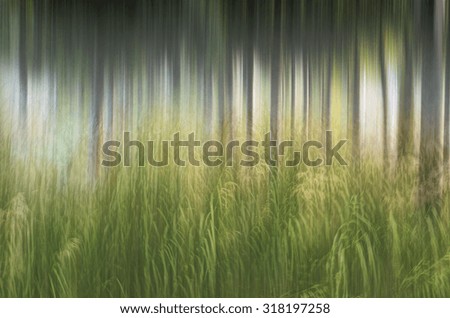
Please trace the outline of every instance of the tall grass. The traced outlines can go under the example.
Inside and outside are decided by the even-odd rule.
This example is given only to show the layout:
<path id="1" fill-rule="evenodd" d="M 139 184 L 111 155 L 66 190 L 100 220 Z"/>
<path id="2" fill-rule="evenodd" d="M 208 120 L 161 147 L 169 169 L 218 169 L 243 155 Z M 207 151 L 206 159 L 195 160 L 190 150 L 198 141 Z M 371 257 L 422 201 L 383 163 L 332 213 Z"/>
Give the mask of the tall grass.
<path id="1" fill-rule="evenodd" d="M 416 169 L 405 164 L 394 173 L 388 173 L 385 168 L 366 159 L 358 169 L 352 165 L 309 168 L 305 167 L 271 169 L 263 164 L 253 168 L 233 167 L 139 167 L 107 169 L 92 185 L 84 183 L 85 159 L 77 156 L 63 174 L 49 162 L 24 161 L 13 156 L 9 137 L 4 133 L 0 153 L 0 296 L 5 297 L 450 297 L 450 226 L 449 222 L 450 198 L 448 188 L 444 191 L 441 214 L 425 213 L 416 207 L 417 185 Z"/>

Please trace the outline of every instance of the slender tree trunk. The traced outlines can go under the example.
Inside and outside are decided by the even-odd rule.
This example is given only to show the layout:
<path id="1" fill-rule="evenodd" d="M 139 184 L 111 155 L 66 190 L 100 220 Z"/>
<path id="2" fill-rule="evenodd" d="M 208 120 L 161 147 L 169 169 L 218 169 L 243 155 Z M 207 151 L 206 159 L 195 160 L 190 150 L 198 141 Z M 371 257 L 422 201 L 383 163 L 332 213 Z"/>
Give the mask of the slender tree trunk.
<path id="1" fill-rule="evenodd" d="M 291 71 L 290 69 L 291 76 L 291 123 L 290 121 L 291 126 L 290 128 L 291 132 L 290 135 L 292 140 L 296 139 L 295 138 L 296 132 L 296 119 L 295 121 L 296 113 L 296 61 L 295 50 L 291 50 Z"/>
<path id="2" fill-rule="evenodd" d="M 224 111 L 225 105 L 225 79 L 223 58 L 221 55 L 221 59 L 219 67 L 218 82 L 218 119 L 219 121 L 218 134 L 223 141 L 224 136 L 223 134 L 225 110 Z"/>
<path id="3" fill-rule="evenodd" d="M 104 61 L 105 57 L 104 52 L 104 40 L 105 32 L 101 32 L 103 29 L 103 18 L 98 18 L 96 29 L 94 35 L 94 41 L 93 45 L 94 49 L 93 58 L 94 56 L 93 73 L 93 86 L 92 107 L 91 137 L 92 139 L 90 153 L 90 177 L 94 180 L 98 176 L 99 170 L 99 162 L 98 157 L 100 152 L 102 133 L 103 100 L 104 96 Z M 100 17 L 100 12 L 96 17 Z"/>
<path id="4" fill-rule="evenodd" d="M 34 4 L 35 8 L 34 9 L 34 17 L 33 15 L 34 23 L 33 37 L 34 41 L 34 68 L 40 72 L 42 69 L 42 46 L 43 48 L 42 41 L 42 35 L 44 32 L 42 19 L 43 21 L 44 10 L 43 6 L 44 4 L 37 0 Z"/>
<path id="5" fill-rule="evenodd" d="M 450 103 L 450 29 L 449 31 L 450 23 L 450 7 L 447 2 L 446 9 L 447 24 L 446 33 L 446 51 L 445 74 L 445 97 L 444 120 L 444 166 L 447 175 L 449 171 L 450 162 Z"/>
<path id="6" fill-rule="evenodd" d="M 225 1 L 227 9 L 227 18 L 226 20 L 227 24 L 226 28 L 227 32 L 225 54 L 225 75 L 226 99 L 227 103 L 226 107 L 228 116 L 227 115 L 226 124 L 228 132 L 228 136 L 229 140 L 232 140 L 234 135 L 233 110 L 233 96 L 234 92 L 233 87 L 233 53 L 234 49 L 233 42 L 235 26 L 234 3 L 231 1 Z"/>
<path id="7" fill-rule="evenodd" d="M 213 109 L 212 100 L 212 69 L 210 58 L 206 56 L 205 61 L 206 65 L 203 69 L 203 81 L 204 107 L 204 111 L 205 123 L 204 127 L 206 127 L 206 133 L 210 139 L 213 127 L 212 116 L 212 107 Z"/>
<path id="8" fill-rule="evenodd" d="M 296 78 L 296 64 L 297 54 L 298 44 L 297 46 L 298 38 L 297 34 L 299 31 L 298 26 L 296 22 L 296 17 L 300 14 L 299 7 L 294 4 L 291 13 L 290 17 L 291 21 L 290 32 L 291 45 L 290 56 L 290 67 L 291 89 L 291 108 L 290 135 L 292 140 L 294 140 L 297 134 L 296 131 Z"/>
<path id="9" fill-rule="evenodd" d="M 246 60 L 245 64 L 246 72 L 246 95 L 247 121 L 246 123 L 247 139 L 252 140 L 253 122 L 253 83 L 254 79 L 253 75 L 254 69 L 254 47 L 253 43 L 254 39 L 255 27 L 254 15 L 256 14 L 255 9 L 256 9 L 254 0 L 249 0 L 247 3 L 247 22 L 246 47 L 245 52 Z"/>
<path id="10" fill-rule="evenodd" d="M 114 124 L 114 66 L 113 59 L 111 56 L 109 59 L 109 69 L 108 76 L 109 74 L 108 83 L 108 110 L 107 108 L 108 114 L 108 136 L 112 138 L 113 137 L 114 129 L 113 130 Z"/>
<path id="11" fill-rule="evenodd" d="M 204 98 L 203 102 L 204 112 L 204 118 L 205 122 L 204 127 L 206 127 L 205 132 L 210 139 L 213 128 L 213 120 L 212 116 L 213 112 L 212 97 L 212 72 L 211 57 L 207 53 L 207 47 L 206 42 L 204 49 L 202 52 L 203 58 L 205 65 L 203 68 L 203 90 Z"/>
<path id="12" fill-rule="evenodd" d="M 442 85 L 441 78 L 442 62 L 441 64 L 442 34 L 442 2 L 439 0 L 423 0 L 421 3 L 421 14 L 422 70 L 422 86 L 421 119 L 420 158 L 419 176 L 420 174 L 419 198 L 420 206 L 429 212 L 440 209 L 441 183 L 441 173 L 442 157 L 440 141 L 441 127 L 440 110 L 441 112 L 441 91 Z"/>
<path id="13" fill-rule="evenodd" d="M 226 74 L 226 78 L 227 100 L 227 106 L 228 114 L 227 123 L 227 127 L 229 134 L 229 139 L 232 140 L 234 135 L 233 127 L 234 129 L 233 120 L 233 93 L 234 95 L 233 88 L 233 57 L 232 53 L 233 51 L 233 47 L 230 40 L 228 46 L 226 50 L 226 64 L 225 68 Z"/>
<path id="14" fill-rule="evenodd" d="M 303 93 L 303 107 L 302 140 L 306 141 L 308 137 L 308 123 L 310 102 L 309 95 L 310 84 L 309 81 L 309 49 L 310 39 L 309 16 L 308 16 L 311 6 L 311 2 L 307 1 L 305 5 L 305 13 L 302 12 L 303 24 L 302 23 L 303 28 L 302 32 L 303 36 L 302 41 L 302 71 Z"/>
<path id="15" fill-rule="evenodd" d="M 200 53 L 198 56 L 198 63 L 200 71 L 202 81 L 203 93 L 203 101 L 202 101 L 205 132 L 209 138 L 212 131 L 212 63 L 212 59 L 208 51 L 208 46 L 211 41 L 211 31 L 209 28 L 206 17 L 209 11 L 209 6 L 210 5 L 207 1 L 205 4 L 206 8 L 202 9 L 203 15 L 201 22 L 201 31 L 204 37 L 200 42 Z"/>
<path id="16" fill-rule="evenodd" d="M 326 84 L 327 86 L 325 90 L 325 101 L 324 122 L 324 126 L 325 130 L 330 130 L 331 128 L 331 103 L 332 83 L 332 79 L 333 73 L 332 75 L 333 61 L 333 55 L 331 52 L 328 56 L 326 75 Z M 331 47 L 329 51 L 332 51 Z"/>
<path id="17" fill-rule="evenodd" d="M 278 107 L 279 91 L 280 69 L 280 47 L 281 43 L 280 39 L 281 35 L 281 1 L 274 1 L 274 11 L 272 47 L 271 74 L 271 89 L 270 126 L 271 136 L 272 140 L 278 140 Z"/>
<path id="18" fill-rule="evenodd" d="M 382 125 L 383 153 L 383 162 L 386 169 L 389 167 L 389 160 L 388 153 L 389 155 L 388 142 L 388 114 L 387 87 L 386 70 L 385 47 L 384 43 L 383 18 L 384 13 L 382 5 L 380 10 L 379 31 L 379 54 L 380 76 L 381 82 L 382 100 L 383 118 Z"/>
<path id="19" fill-rule="evenodd" d="M 334 7 L 333 2 L 330 2 L 327 9 L 327 17 L 328 21 L 326 21 L 327 33 L 327 42 L 325 47 L 327 48 L 326 52 L 327 60 L 326 78 L 325 99 L 325 106 L 323 124 L 325 130 L 331 129 L 331 101 L 332 81 L 332 77 L 334 53 L 334 33 L 333 31 L 335 26 L 333 21 Z"/>
<path id="20" fill-rule="evenodd" d="M 306 49 L 307 44 L 305 42 L 303 45 L 303 54 L 302 59 L 303 67 L 302 65 L 303 71 L 302 69 L 303 81 L 303 124 L 302 137 L 305 141 L 307 139 L 308 129 L 309 106 L 309 68 L 307 48 Z"/>
<path id="21" fill-rule="evenodd" d="M 181 25 L 180 21 L 182 16 L 181 13 L 182 8 L 177 5 L 171 6 L 172 10 L 170 10 L 172 17 L 172 26 L 170 53 L 172 65 L 172 79 L 173 99 L 173 103 L 172 107 L 174 110 L 175 117 L 175 121 L 178 125 L 179 121 L 179 117 L 181 104 L 181 79 L 180 81 L 181 73 L 181 45 L 180 47 L 181 39 Z M 183 3 L 180 4 L 183 6 Z"/>
<path id="22" fill-rule="evenodd" d="M 353 88 L 353 109 L 352 114 L 353 118 L 352 133 L 352 154 L 354 159 L 357 166 L 359 165 L 360 157 L 360 58 L 359 54 L 358 31 L 359 23 L 358 25 L 359 6 L 357 1 L 356 3 L 355 21 L 354 46 L 354 57 L 353 55 L 354 63 Z"/>

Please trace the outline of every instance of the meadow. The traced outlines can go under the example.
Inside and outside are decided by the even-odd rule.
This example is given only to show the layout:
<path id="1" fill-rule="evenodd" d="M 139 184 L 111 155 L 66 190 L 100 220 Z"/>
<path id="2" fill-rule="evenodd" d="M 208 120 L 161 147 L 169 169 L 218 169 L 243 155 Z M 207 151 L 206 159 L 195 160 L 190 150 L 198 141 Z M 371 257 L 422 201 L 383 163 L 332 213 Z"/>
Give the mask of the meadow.
<path id="1" fill-rule="evenodd" d="M 73 159 L 64 179 L 52 163 L 18 159 L 13 155 L 11 141 L 6 132 L 2 132 L 0 154 L 0 297 L 450 297 L 450 192 L 445 181 L 440 211 L 424 211 L 417 207 L 417 165 L 407 161 L 390 170 L 367 158 L 358 165 L 309 167 L 304 166 L 271 168 L 262 163 L 253 168 L 235 167 L 138 167 L 101 168 L 101 175 L 92 183 L 85 183 L 85 162 L 82 156 Z"/>
<path id="2" fill-rule="evenodd" d="M 245 1 L 217 0 L 167 1 L 123 0 L 107 1 L 1 0 L 0 13 L 0 297 L 450 297 L 450 6 L 442 1 L 387 0 L 383 1 L 338 0 L 334 1 Z M 184 139 L 192 131 L 204 141 L 213 138 L 226 143 L 235 138 L 242 144 L 249 136 L 261 141 L 268 131 L 278 140 L 294 138 L 298 150 L 302 142 L 321 139 L 331 129 L 334 140 L 349 139 L 341 154 L 349 165 L 269 167 L 262 160 L 255 167 L 189 166 L 138 167 L 135 160 L 131 166 L 103 167 L 101 149 L 105 140 L 118 139 L 128 130 L 134 139 L 160 141 L 180 132 Z"/>

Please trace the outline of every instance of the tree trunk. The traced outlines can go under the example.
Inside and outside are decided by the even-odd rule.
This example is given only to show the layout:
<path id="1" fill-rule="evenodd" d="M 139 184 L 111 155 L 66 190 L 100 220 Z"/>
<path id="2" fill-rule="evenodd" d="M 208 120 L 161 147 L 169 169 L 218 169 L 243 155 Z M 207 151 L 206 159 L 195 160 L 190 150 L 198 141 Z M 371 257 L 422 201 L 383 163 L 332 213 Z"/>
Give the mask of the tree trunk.
<path id="1" fill-rule="evenodd" d="M 93 89 L 91 118 L 91 141 L 89 158 L 90 160 L 90 168 L 89 175 L 94 180 L 98 176 L 99 170 L 99 163 L 98 156 L 100 155 L 100 151 L 102 134 L 102 123 L 104 88 L 104 61 L 105 57 L 104 52 L 104 38 L 106 32 L 102 32 L 103 28 L 103 21 L 100 16 L 100 11 L 97 15 L 98 19 L 94 36 L 94 41 L 93 45 L 94 49 L 93 58 L 94 58 L 93 69 Z"/>
<path id="2" fill-rule="evenodd" d="M 383 154 L 383 162 L 386 170 L 389 166 L 389 160 L 388 153 L 389 155 L 388 142 L 388 112 L 387 87 L 386 70 L 385 47 L 384 43 L 383 20 L 384 13 L 382 5 L 380 12 L 379 29 L 379 55 L 380 75 L 382 96 L 382 100 L 383 118 L 382 124 Z"/>
<path id="3" fill-rule="evenodd" d="M 253 88 L 254 56 L 254 45 L 253 45 L 255 29 L 254 22 L 254 15 L 256 14 L 255 9 L 255 2 L 252 0 L 247 1 L 247 10 L 246 14 L 247 20 L 247 31 L 245 45 L 246 46 L 245 53 L 245 71 L 246 81 L 245 86 L 246 96 L 247 119 L 246 126 L 247 140 L 252 140 L 253 120 Z"/>
<path id="4" fill-rule="evenodd" d="M 326 85 L 325 92 L 325 101 L 324 105 L 325 107 L 323 117 L 323 126 L 324 130 L 331 130 L 331 102 L 332 80 L 333 63 L 334 55 L 334 35 L 333 31 L 335 26 L 333 20 L 334 9 L 333 2 L 329 2 L 331 3 L 327 6 L 327 10 L 326 33 L 326 38 L 327 40 L 325 44 L 326 50 L 327 62 L 326 77 L 325 81 Z"/>
<path id="5" fill-rule="evenodd" d="M 271 95 L 270 118 L 270 128 L 271 136 L 272 140 L 277 140 L 278 136 L 278 108 L 279 90 L 280 68 L 280 47 L 281 43 L 280 39 L 281 35 L 281 1 L 274 1 L 274 11 L 272 47 L 271 72 Z"/>
<path id="6" fill-rule="evenodd" d="M 295 139 L 296 131 L 296 123 L 295 119 L 296 113 L 296 61 L 295 50 L 291 50 L 291 71 L 290 69 L 291 76 L 291 120 L 290 124 L 291 124 L 290 130 L 291 130 L 290 136 L 291 134 L 291 139 L 294 140 Z"/>
<path id="7" fill-rule="evenodd" d="M 398 138 L 398 154 L 397 152 L 398 159 L 398 163 L 401 163 L 407 156 L 411 155 L 413 151 L 412 147 L 413 145 L 412 141 L 413 133 L 413 88 L 413 57 L 412 53 L 413 47 L 410 43 L 411 37 L 407 28 L 404 37 L 404 51 L 405 49 L 404 67 L 402 79 L 402 86 L 399 107 Z"/>
<path id="8" fill-rule="evenodd" d="M 446 8 L 447 23 L 446 34 L 446 51 L 445 74 L 445 98 L 444 121 L 444 167 L 447 174 L 450 163 L 450 110 L 450 32 L 449 28 L 450 24 L 449 22 L 450 16 L 450 7 L 447 3 Z"/>
<path id="9" fill-rule="evenodd" d="M 307 44 L 303 43 L 302 56 L 303 70 L 302 69 L 303 75 L 303 123 L 302 138 L 305 142 L 306 141 L 308 132 L 308 127 L 309 105 L 309 66 L 308 59 Z"/>
<path id="10" fill-rule="evenodd" d="M 422 56 L 422 85 L 421 118 L 420 159 L 419 175 L 420 173 L 419 198 L 420 206 L 428 212 L 439 210 L 441 191 L 441 171 L 442 157 L 440 141 L 441 127 L 440 121 L 441 99 L 441 90 L 442 86 L 441 77 L 442 62 L 441 64 L 442 34 L 442 2 L 439 0 L 423 0 L 421 4 Z"/>
<path id="11" fill-rule="evenodd" d="M 352 153 L 356 166 L 360 165 L 359 164 L 360 158 L 360 62 L 358 36 L 358 31 L 359 23 L 358 25 L 359 6 L 357 1 L 356 3 L 355 18 L 354 49 L 354 65 L 353 88 L 353 104 L 352 119 L 353 123 L 352 132 Z"/>

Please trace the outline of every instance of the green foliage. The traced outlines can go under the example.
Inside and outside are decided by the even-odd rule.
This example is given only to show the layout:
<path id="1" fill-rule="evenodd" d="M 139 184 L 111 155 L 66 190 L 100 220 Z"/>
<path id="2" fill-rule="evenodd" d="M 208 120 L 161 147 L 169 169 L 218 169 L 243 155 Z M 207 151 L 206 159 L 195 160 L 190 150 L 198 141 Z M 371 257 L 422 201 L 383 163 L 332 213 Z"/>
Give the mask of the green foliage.
<path id="1" fill-rule="evenodd" d="M 450 297 L 450 228 L 448 216 L 450 192 L 444 191 L 441 215 L 424 213 L 416 208 L 417 177 L 413 169 L 404 164 L 397 173 L 389 174 L 382 167 L 365 162 L 358 168 L 337 166 L 310 168 L 305 167 L 270 169 L 262 165 L 250 169 L 219 167 L 113 168 L 100 175 L 95 185 L 83 183 L 81 169 L 83 163 L 74 164 L 64 180 L 54 167 L 12 160 L 8 146 L 0 150 L 0 297 Z"/>

